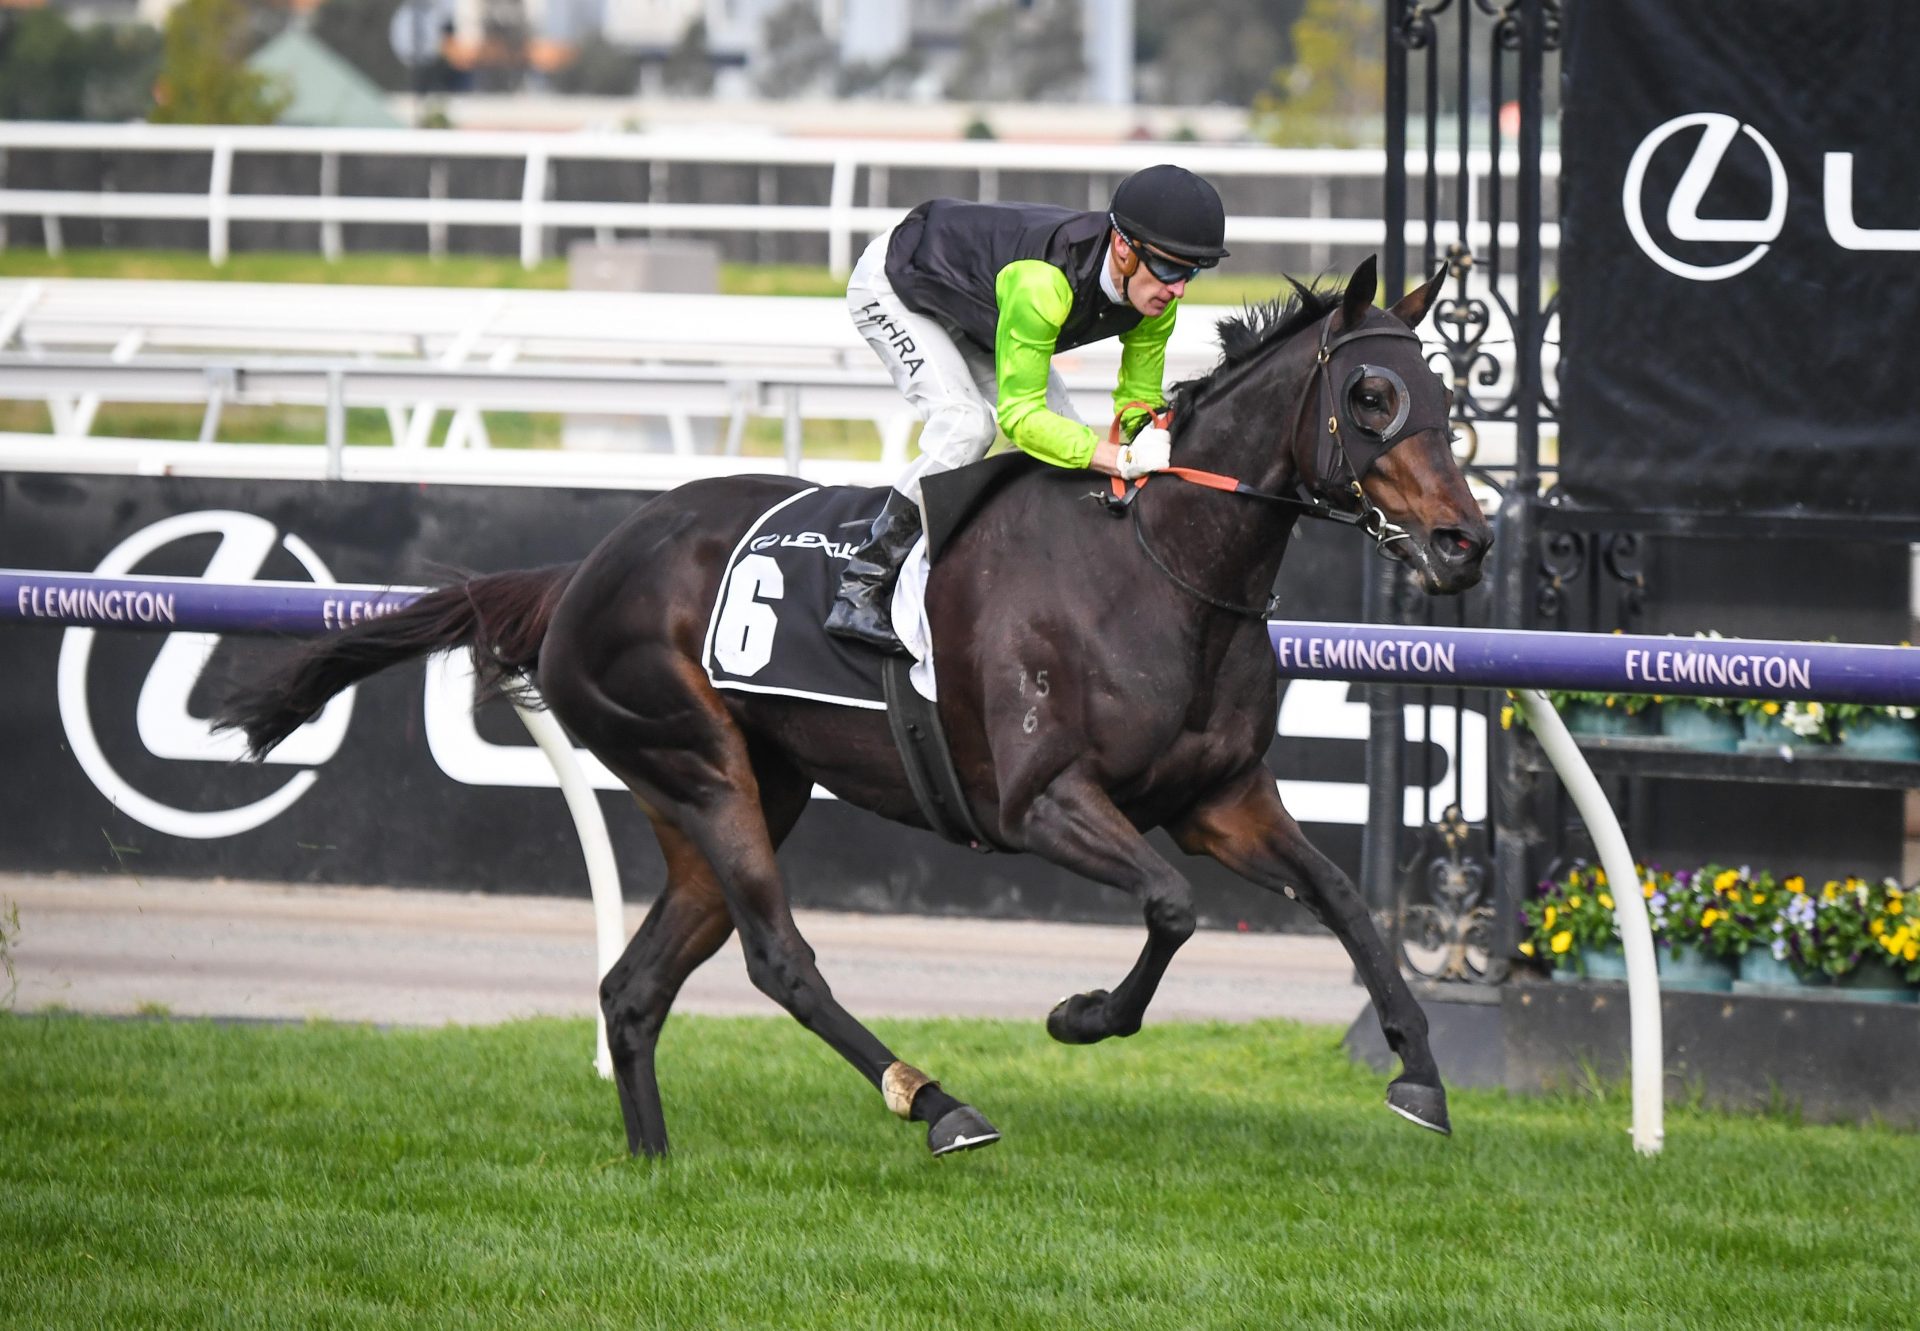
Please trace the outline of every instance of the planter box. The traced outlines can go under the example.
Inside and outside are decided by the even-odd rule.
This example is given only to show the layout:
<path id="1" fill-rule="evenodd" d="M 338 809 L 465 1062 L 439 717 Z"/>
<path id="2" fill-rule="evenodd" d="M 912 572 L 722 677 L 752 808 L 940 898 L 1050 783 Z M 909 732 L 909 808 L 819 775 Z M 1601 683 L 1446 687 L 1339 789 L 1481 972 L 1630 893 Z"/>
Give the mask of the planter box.
<path id="1" fill-rule="evenodd" d="M 1620 707 L 1609 708 L 1596 703 L 1576 702 L 1567 705 L 1560 714 L 1570 733 L 1578 735 L 1593 735 L 1626 738 L 1633 737 L 1651 737 L 1657 733 L 1657 718 L 1653 710 L 1645 710 L 1632 716 Z"/>
<path id="2" fill-rule="evenodd" d="M 1668 702 L 1658 708 L 1661 737 L 1677 747 L 1699 751 L 1735 753 L 1740 745 L 1743 733 L 1740 719 L 1723 712 L 1710 712 L 1689 704 Z"/>
<path id="3" fill-rule="evenodd" d="M 1844 730 L 1841 748 L 1850 755 L 1896 761 L 1920 761 L 1920 723 L 1889 716 L 1871 716 L 1849 724 Z"/>

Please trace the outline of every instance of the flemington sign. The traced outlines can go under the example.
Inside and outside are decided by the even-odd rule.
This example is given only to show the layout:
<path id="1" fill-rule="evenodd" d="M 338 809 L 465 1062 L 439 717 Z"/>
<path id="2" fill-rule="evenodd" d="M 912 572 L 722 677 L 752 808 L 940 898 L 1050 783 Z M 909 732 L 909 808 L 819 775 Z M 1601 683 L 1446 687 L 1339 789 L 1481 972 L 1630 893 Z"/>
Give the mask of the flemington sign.
<path id="1" fill-rule="evenodd" d="M 1321 623 L 1275 622 L 1269 628 L 1281 673 L 1290 677 L 1388 683 L 1555 690 L 1659 692 L 1683 696 L 1817 699 L 1822 701 L 1890 705 L 1920 705 L 1920 650 L 1898 647 L 1749 640 Z"/>

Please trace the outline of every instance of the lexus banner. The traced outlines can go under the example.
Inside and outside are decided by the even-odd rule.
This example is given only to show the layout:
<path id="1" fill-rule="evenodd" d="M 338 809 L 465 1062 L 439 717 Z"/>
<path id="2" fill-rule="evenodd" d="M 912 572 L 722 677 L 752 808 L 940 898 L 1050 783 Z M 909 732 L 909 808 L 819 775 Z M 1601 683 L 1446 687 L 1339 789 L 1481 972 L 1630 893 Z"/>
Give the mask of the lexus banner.
<path id="1" fill-rule="evenodd" d="M 1920 370 L 1912 351 L 1920 317 L 1920 90 L 1910 66 L 1920 47 L 1920 7 L 1911 0 L 1852 0 L 1843 6 L 1786 0 L 1585 0 L 1569 7 L 1562 123 L 1561 484 L 1582 505 L 1644 511 L 1695 510 L 1908 519 L 1920 514 Z"/>

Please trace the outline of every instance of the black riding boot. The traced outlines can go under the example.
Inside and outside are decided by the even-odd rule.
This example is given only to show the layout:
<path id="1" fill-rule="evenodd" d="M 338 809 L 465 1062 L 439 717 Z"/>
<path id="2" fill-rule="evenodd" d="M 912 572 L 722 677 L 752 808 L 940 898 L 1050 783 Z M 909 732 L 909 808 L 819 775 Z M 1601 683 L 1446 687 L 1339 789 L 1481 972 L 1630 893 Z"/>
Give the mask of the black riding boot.
<path id="1" fill-rule="evenodd" d="M 892 589 L 902 564 L 923 530 L 919 505 L 897 491 L 890 491 L 884 507 L 875 520 L 868 539 L 850 555 L 835 600 L 825 624 L 826 631 L 838 637 L 860 641 L 886 652 L 905 653 L 891 623 L 890 608 Z"/>

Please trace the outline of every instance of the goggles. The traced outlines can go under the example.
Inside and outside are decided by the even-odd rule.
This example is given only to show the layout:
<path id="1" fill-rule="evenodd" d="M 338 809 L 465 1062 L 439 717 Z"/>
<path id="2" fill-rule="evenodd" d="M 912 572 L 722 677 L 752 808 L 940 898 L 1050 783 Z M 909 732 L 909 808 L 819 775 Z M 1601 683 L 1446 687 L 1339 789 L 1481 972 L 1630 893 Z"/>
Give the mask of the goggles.
<path id="1" fill-rule="evenodd" d="M 1154 278 L 1163 284 L 1173 285 L 1192 280 L 1207 266 L 1157 253 L 1148 249 L 1130 235 L 1116 226 L 1116 230 L 1134 251 Z"/>

